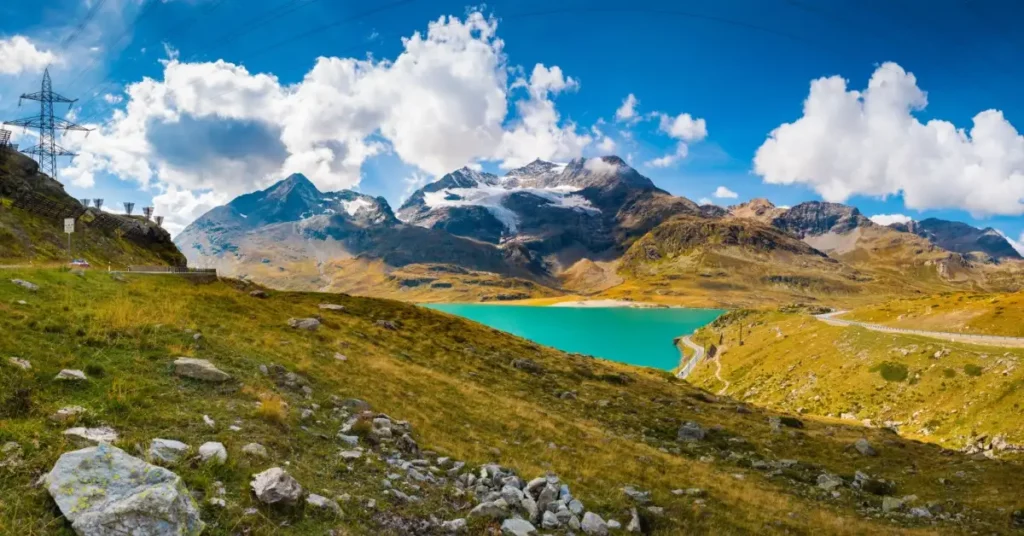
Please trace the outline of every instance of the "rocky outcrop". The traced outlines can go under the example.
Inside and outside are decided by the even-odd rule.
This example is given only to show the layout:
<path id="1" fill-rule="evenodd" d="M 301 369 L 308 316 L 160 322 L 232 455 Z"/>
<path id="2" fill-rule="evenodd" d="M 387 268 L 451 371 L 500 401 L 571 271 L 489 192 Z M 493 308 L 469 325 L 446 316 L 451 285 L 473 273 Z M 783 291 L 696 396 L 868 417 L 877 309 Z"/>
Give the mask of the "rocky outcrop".
<path id="1" fill-rule="evenodd" d="M 856 208 L 851 206 L 835 203 L 813 201 L 802 203 L 791 208 L 771 221 L 773 226 L 801 238 L 829 233 L 843 234 L 859 227 L 875 225 Z"/>
<path id="2" fill-rule="evenodd" d="M 116 534 L 141 534 L 159 536 L 189 536 L 201 534 L 205 527 L 195 503 L 181 479 L 171 471 L 133 457 L 118 448 L 105 444 L 63 454 L 44 479 L 46 488 L 64 516 L 78 534 L 85 536 Z"/>

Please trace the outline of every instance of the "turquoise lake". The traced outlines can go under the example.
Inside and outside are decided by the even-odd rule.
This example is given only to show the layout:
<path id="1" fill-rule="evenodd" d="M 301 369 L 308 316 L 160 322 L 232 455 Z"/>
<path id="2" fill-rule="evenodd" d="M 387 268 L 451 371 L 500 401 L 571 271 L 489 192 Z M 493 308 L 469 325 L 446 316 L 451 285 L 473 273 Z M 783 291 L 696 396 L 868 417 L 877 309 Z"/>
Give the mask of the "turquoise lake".
<path id="1" fill-rule="evenodd" d="M 583 354 L 629 364 L 671 370 L 679 366 L 680 354 L 673 341 L 676 337 L 690 334 L 697 329 L 711 322 L 724 312 L 720 310 L 671 308 L 616 308 L 552 307 L 474 304 L 431 304 L 427 307 L 464 317 L 480 323 L 563 351 Z"/>

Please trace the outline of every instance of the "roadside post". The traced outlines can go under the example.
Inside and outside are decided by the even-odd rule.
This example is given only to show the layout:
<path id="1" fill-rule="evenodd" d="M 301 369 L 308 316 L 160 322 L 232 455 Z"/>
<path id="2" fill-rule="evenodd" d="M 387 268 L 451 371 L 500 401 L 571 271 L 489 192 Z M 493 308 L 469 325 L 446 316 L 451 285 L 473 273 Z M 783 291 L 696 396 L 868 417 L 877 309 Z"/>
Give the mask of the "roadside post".
<path id="1" fill-rule="evenodd" d="M 64 231 L 68 236 L 68 246 L 69 262 L 73 261 L 71 239 L 73 233 L 75 228 L 75 218 L 64 218 Z"/>

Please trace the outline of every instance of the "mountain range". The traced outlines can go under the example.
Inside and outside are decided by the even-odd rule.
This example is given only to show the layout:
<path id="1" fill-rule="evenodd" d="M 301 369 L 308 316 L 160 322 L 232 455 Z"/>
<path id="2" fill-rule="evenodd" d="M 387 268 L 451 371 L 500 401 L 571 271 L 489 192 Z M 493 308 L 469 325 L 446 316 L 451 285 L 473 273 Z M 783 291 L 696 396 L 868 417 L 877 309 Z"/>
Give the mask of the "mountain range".
<path id="1" fill-rule="evenodd" d="M 562 165 L 538 160 L 500 176 L 467 168 L 456 170 L 412 193 L 395 213 L 384 199 L 351 191 L 321 192 L 304 176 L 295 174 L 265 190 L 244 195 L 199 217 L 174 240 L 192 265 L 216 267 L 223 272 L 280 288 L 356 292 L 419 300 L 502 300 L 574 294 L 604 294 L 635 299 L 690 298 L 708 302 L 734 303 L 728 295 L 764 288 L 766 300 L 785 300 L 823 295 L 850 296 L 872 292 L 894 293 L 967 287 L 1020 288 L 1021 255 L 996 231 L 935 219 L 890 226 L 877 225 L 852 206 L 813 201 L 782 209 L 761 198 L 728 208 L 699 204 L 664 191 L 617 156 L 575 159 Z"/>

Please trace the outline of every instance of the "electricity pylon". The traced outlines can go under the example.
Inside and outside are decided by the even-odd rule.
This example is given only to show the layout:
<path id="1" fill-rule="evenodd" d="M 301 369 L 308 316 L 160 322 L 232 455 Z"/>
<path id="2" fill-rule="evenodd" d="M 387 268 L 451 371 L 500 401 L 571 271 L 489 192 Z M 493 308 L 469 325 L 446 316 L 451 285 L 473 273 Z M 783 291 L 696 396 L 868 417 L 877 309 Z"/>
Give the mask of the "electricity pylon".
<path id="1" fill-rule="evenodd" d="M 36 93 L 22 94 L 19 100 L 19 107 L 22 100 L 32 100 L 40 102 L 40 115 L 12 121 L 7 121 L 2 124 L 39 129 L 39 137 L 38 144 L 22 151 L 36 156 L 40 165 L 40 171 L 55 179 L 57 178 L 56 156 L 76 156 L 74 153 L 62 147 L 56 143 L 56 130 L 62 130 L 89 131 L 89 129 L 55 116 L 53 112 L 53 103 L 68 103 L 69 107 L 77 99 L 70 99 L 59 94 L 53 92 L 51 79 L 47 68 L 44 72 L 41 91 Z"/>

